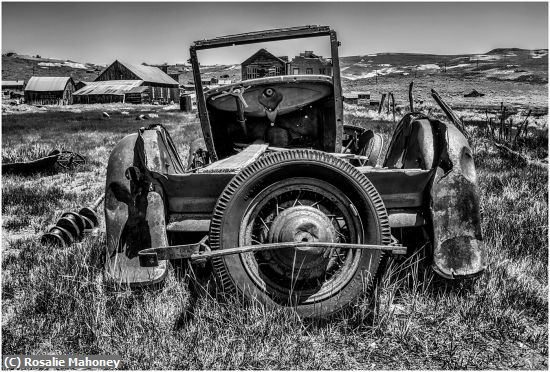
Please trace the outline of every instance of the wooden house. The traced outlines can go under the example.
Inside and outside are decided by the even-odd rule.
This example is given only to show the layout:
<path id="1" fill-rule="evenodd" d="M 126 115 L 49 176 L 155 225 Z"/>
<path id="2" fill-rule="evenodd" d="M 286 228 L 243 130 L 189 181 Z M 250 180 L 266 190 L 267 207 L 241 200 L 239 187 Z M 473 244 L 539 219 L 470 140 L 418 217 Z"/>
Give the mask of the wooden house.
<path id="1" fill-rule="evenodd" d="M 370 105 L 370 102 L 371 96 L 370 92 L 351 92 L 347 93 L 343 93 L 343 101 L 347 103 L 363 105 Z"/>
<path id="2" fill-rule="evenodd" d="M 126 80 L 142 81 L 141 86 L 148 87 L 148 94 L 151 101 L 167 103 L 171 101 L 179 102 L 179 83 L 172 78 L 163 71 L 157 67 L 133 64 L 116 60 L 101 73 L 95 81 L 103 81 Z"/>
<path id="3" fill-rule="evenodd" d="M 330 60 L 321 57 L 314 54 L 313 51 L 306 51 L 297 56 L 295 56 L 290 63 L 290 71 L 292 75 L 302 75 L 306 74 L 325 75 L 332 76 L 332 64 Z"/>
<path id="4" fill-rule="evenodd" d="M 73 98 L 72 96 L 75 90 L 75 85 L 71 77 L 37 77 L 33 76 L 29 80 L 24 90 L 25 102 L 29 104 L 38 104 L 42 105 L 46 104 L 57 105 L 69 105 L 73 103 Z"/>
<path id="5" fill-rule="evenodd" d="M 265 49 L 262 48 L 246 60 L 241 65 L 241 70 L 242 80 L 246 80 L 264 77 L 267 76 L 272 76 L 287 75 L 287 61 L 285 61 L 285 57 L 276 57 Z"/>

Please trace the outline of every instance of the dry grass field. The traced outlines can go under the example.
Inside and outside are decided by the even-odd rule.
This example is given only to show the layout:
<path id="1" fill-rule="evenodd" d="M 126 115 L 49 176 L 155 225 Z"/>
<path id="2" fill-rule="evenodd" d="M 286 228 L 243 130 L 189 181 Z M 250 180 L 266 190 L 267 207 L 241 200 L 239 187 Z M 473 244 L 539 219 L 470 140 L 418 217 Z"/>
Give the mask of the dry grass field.
<path id="1" fill-rule="evenodd" d="M 135 121 L 136 111 L 127 116 L 113 109 L 110 120 L 103 118 L 100 111 L 27 113 L 2 115 L 2 162 L 36 158 L 55 148 L 79 152 L 88 159 L 87 165 L 74 172 L 53 171 L 27 176 L 2 176 L 2 354 L 120 354 L 125 369 L 548 369 L 548 174 L 545 168 L 517 163 L 500 155 L 477 127 L 470 127 L 484 209 L 483 232 L 489 258 L 489 268 L 477 280 L 449 287 L 422 269 L 422 257 L 413 256 L 402 262 L 391 262 L 373 298 L 365 297 L 349 311 L 323 321 L 303 320 L 289 312 L 267 309 L 255 303 L 243 305 L 236 299 L 220 301 L 211 294 L 204 294 L 192 305 L 188 278 L 177 278 L 172 272 L 164 285 L 157 289 L 139 292 L 105 287 L 102 282 L 102 251 L 105 244 L 104 227 L 67 249 L 43 247 L 39 242 L 40 234 L 64 212 L 89 204 L 103 191 L 107 160 L 111 148 L 123 137 L 152 122 L 160 122 L 168 128 L 183 157 L 187 157 L 188 143 L 201 135 L 196 116 L 150 106 L 138 109 L 158 113 L 159 119 Z M 388 140 L 394 124 L 387 121 L 372 121 L 357 108 L 347 107 L 346 122 L 375 129 Z M 532 131 L 530 135 L 537 138 L 537 145 L 524 150 L 531 156 L 538 156 L 537 147 L 548 146 L 547 134 Z"/>

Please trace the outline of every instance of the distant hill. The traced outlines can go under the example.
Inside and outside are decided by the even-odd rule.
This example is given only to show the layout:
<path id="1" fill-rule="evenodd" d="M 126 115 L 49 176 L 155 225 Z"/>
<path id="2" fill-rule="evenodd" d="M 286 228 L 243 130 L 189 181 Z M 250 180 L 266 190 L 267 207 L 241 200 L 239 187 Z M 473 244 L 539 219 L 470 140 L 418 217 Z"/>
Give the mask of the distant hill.
<path id="1" fill-rule="evenodd" d="M 375 79 L 385 76 L 424 76 L 444 73 L 449 76 L 462 77 L 466 79 L 485 78 L 494 80 L 515 81 L 544 84 L 548 82 L 548 49 L 528 50 L 513 48 L 499 48 L 483 54 L 445 55 L 398 53 L 381 53 L 358 56 L 342 57 L 340 61 L 342 76 L 345 80 Z"/>
<path id="2" fill-rule="evenodd" d="M 516 48 L 498 48 L 483 54 L 442 55 L 409 53 L 380 53 L 340 57 L 340 64 L 344 87 L 351 82 L 367 81 L 389 77 L 434 76 L 442 73 L 460 79 L 486 79 L 498 81 L 523 82 L 533 84 L 548 84 L 548 49 L 528 50 Z M 43 58 L 39 56 L 27 56 L 9 53 L 2 56 L 2 80 L 27 80 L 32 76 L 71 76 L 75 80 L 93 81 L 105 67 L 88 63 L 81 63 L 72 61 Z M 219 78 L 224 75 L 235 81 L 240 79 L 240 65 L 201 65 L 201 72 L 204 79 Z M 169 66 L 168 72 L 181 74 L 179 84 L 186 84 L 194 79 L 189 65 L 178 64 Z"/>
<path id="3" fill-rule="evenodd" d="M 23 80 L 28 81 L 31 76 L 71 76 L 75 82 L 80 80 L 89 81 L 93 81 L 105 67 L 88 63 L 82 63 L 66 60 L 43 58 L 39 56 L 33 56 L 21 55 L 13 53 L 2 54 L 2 80 Z"/>

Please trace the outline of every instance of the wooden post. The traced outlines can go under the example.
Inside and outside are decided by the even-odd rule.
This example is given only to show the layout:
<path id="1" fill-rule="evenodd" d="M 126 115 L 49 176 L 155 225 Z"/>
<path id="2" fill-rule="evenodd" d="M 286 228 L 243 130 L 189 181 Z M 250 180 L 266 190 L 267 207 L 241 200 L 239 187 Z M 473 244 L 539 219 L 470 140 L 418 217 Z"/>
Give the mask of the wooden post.
<path id="1" fill-rule="evenodd" d="M 410 85 L 409 86 L 409 98 L 410 108 L 410 112 L 414 112 L 413 95 L 412 93 L 414 81 L 411 81 Z"/>
<path id="2" fill-rule="evenodd" d="M 379 107 L 378 114 L 382 114 L 381 113 L 383 106 L 386 96 L 386 93 L 383 93 L 381 99 Z"/>
<path id="3" fill-rule="evenodd" d="M 390 102 L 391 92 L 388 92 L 387 97 L 388 97 L 387 102 L 387 115 L 389 115 L 390 111 Z"/>
<path id="4" fill-rule="evenodd" d="M 527 128 L 527 121 L 529 117 L 531 114 L 531 110 L 529 110 L 529 111 L 523 122 L 520 124 L 518 126 L 517 132 L 513 142 L 514 147 L 523 129 L 523 127 Z"/>
<path id="5" fill-rule="evenodd" d="M 395 101 L 393 93 L 389 93 L 391 94 L 392 104 L 393 121 L 395 124 Z"/>
<path id="6" fill-rule="evenodd" d="M 500 123 L 499 140 L 503 140 L 504 138 L 504 131 L 505 121 L 506 107 L 504 106 L 502 106 L 502 110 L 501 114 Z M 501 105 L 503 105 L 502 102 Z"/>

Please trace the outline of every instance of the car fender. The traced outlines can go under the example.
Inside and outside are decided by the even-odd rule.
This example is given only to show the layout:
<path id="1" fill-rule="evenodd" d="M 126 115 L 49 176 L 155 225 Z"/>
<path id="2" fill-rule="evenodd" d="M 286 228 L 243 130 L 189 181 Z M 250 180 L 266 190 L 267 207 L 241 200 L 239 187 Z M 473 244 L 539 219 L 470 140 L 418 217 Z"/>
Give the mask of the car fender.
<path id="1" fill-rule="evenodd" d="M 105 279 L 110 282 L 138 286 L 157 283 L 165 278 L 167 271 L 167 261 L 161 261 L 157 267 L 141 267 L 139 263 L 138 252 L 144 249 L 148 248 L 168 245 L 166 230 L 165 204 L 163 198 L 162 188 L 152 180 L 145 177 L 147 169 L 144 159 L 146 158 L 145 148 L 150 152 L 158 148 L 156 141 L 157 136 L 136 134 L 132 134 L 122 139 L 111 152 L 108 163 L 106 180 L 105 201 L 106 243 Z"/>
<path id="2" fill-rule="evenodd" d="M 428 118 L 427 116 L 409 114 L 404 117 L 398 125 L 391 141 L 384 165 L 391 168 L 417 168 L 433 171 L 433 176 L 427 191 L 429 195 L 429 205 L 425 206 L 430 222 L 427 228 L 432 241 L 430 252 L 432 265 L 435 272 L 441 276 L 449 279 L 472 276 L 480 273 L 485 269 L 487 260 L 485 249 L 482 243 L 479 189 L 477 183 L 477 177 L 471 148 L 465 136 L 455 125 Z"/>
<path id="3" fill-rule="evenodd" d="M 479 274 L 486 268 L 487 260 L 485 248 L 482 241 L 480 207 L 480 196 L 472 151 L 465 136 L 452 124 L 439 122 L 432 125 L 437 125 L 441 145 L 438 164 L 430 191 L 431 201 L 430 209 L 434 235 L 433 258 L 432 266 L 435 272 L 446 278 L 470 277 Z"/>

